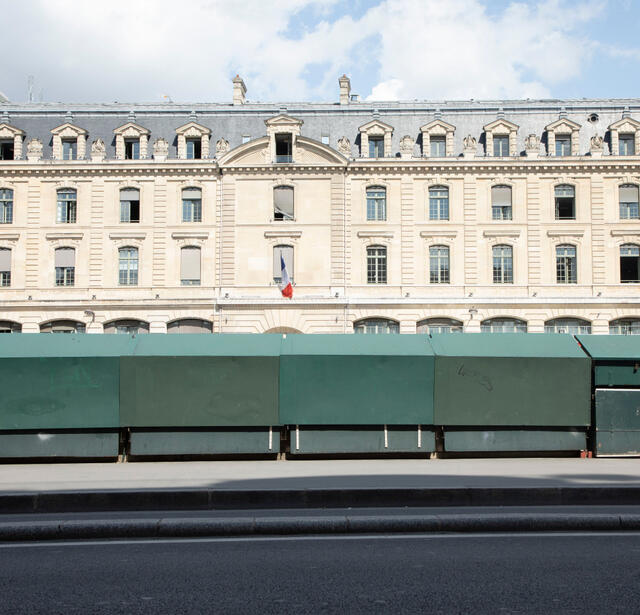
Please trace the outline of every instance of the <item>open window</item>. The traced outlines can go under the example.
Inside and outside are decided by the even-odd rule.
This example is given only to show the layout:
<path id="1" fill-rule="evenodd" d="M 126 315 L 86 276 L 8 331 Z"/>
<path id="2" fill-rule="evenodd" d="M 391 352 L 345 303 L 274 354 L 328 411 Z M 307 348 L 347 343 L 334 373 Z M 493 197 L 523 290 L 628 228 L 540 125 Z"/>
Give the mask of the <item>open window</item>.
<path id="1" fill-rule="evenodd" d="M 291 133 L 275 133 L 276 163 L 292 163 L 292 145 L 293 141 Z"/>
<path id="2" fill-rule="evenodd" d="M 620 248 L 620 279 L 621 283 L 636 283 L 640 282 L 640 246 L 635 244 L 623 244 Z"/>
<path id="3" fill-rule="evenodd" d="M 120 191 L 120 223 L 140 223 L 140 191 L 135 188 L 126 188 L 121 190 Z"/>
<path id="4" fill-rule="evenodd" d="M 294 250 L 293 246 L 287 245 L 276 245 L 273 249 L 273 281 L 277 284 L 281 283 L 282 277 L 281 257 L 284 261 L 286 268 L 290 280 L 293 284 L 294 278 Z"/>
<path id="5" fill-rule="evenodd" d="M 576 218 L 575 197 L 575 187 L 571 185 L 557 185 L 554 192 L 555 198 L 555 220 L 573 220 Z"/>
<path id="6" fill-rule="evenodd" d="M 77 219 L 77 194 L 75 189 L 59 189 L 57 192 L 57 223 L 75 223 Z"/>
<path id="7" fill-rule="evenodd" d="M 278 186 L 273 189 L 274 211 L 274 220 L 281 221 L 294 220 L 294 188 L 290 186 Z"/>
<path id="8" fill-rule="evenodd" d="M 0 139 L 0 160 L 14 160 L 14 139 Z"/>

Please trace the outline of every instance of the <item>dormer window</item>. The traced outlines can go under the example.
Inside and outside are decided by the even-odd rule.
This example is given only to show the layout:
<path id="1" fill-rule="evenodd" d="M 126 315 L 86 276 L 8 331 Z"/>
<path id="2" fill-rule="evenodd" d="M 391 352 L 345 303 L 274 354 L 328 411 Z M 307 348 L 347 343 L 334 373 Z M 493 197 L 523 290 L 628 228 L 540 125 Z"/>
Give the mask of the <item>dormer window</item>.
<path id="1" fill-rule="evenodd" d="M 561 157 L 570 156 L 579 156 L 579 135 L 580 125 L 573 121 L 565 117 L 560 117 L 559 119 L 546 126 L 547 140 L 547 152 L 549 156 L 557 156 Z"/>
<path id="2" fill-rule="evenodd" d="M 494 136 L 493 140 L 494 150 L 493 155 L 496 157 L 505 157 L 509 156 L 509 137 L 505 135 L 498 136 Z"/>
<path id="3" fill-rule="evenodd" d="M 176 129 L 177 137 L 178 135 L 177 152 L 179 159 L 196 160 L 205 159 L 209 157 L 209 148 L 211 131 L 207 127 L 192 121 Z"/>
<path id="4" fill-rule="evenodd" d="M 53 137 L 53 144 L 52 152 L 54 160 L 75 160 L 84 159 L 86 151 L 86 147 L 87 131 L 68 122 L 51 130 Z"/>
<path id="5" fill-rule="evenodd" d="M 75 160 L 77 157 L 77 139 L 62 139 L 62 160 Z"/>
<path id="6" fill-rule="evenodd" d="M 499 118 L 484 126 L 485 138 L 485 151 L 487 156 L 502 157 L 517 156 L 517 137 L 518 125 L 500 116 Z"/>
<path id="7" fill-rule="evenodd" d="M 393 127 L 377 119 L 375 119 L 359 127 L 360 137 L 360 157 L 378 158 L 387 157 L 391 157 L 391 142 L 393 131 Z"/>
<path id="8" fill-rule="evenodd" d="M 8 139 L 0 140 L 0 160 L 14 160 L 14 143 L 13 139 L 9 140 Z"/>
<path id="9" fill-rule="evenodd" d="M 443 136 L 435 136 L 430 138 L 430 157 L 446 157 L 446 138 Z"/>
<path id="10" fill-rule="evenodd" d="M 186 139 L 186 159 L 201 159 L 201 139 L 188 138 L 190 139 Z"/>
<path id="11" fill-rule="evenodd" d="M 276 163 L 292 163 L 292 135 L 289 133 L 281 133 L 275 135 Z"/>
<path id="12" fill-rule="evenodd" d="M 374 137 L 369 137 L 369 158 L 380 158 L 384 157 L 384 138 L 379 136 Z"/>
<path id="13" fill-rule="evenodd" d="M 635 155 L 635 134 L 619 134 L 619 156 L 630 156 Z"/>
<path id="14" fill-rule="evenodd" d="M 455 131 L 455 127 L 439 119 L 435 119 L 419 128 L 422 134 L 422 153 L 423 157 L 432 157 L 439 158 L 453 155 L 453 142 Z"/>
<path id="15" fill-rule="evenodd" d="M 140 159 L 140 140 L 133 138 L 128 138 L 124 140 L 124 160 L 135 160 Z"/>
<path id="16" fill-rule="evenodd" d="M 565 134 L 567 135 L 557 135 L 555 141 L 555 156 L 571 156 L 571 135 Z"/>

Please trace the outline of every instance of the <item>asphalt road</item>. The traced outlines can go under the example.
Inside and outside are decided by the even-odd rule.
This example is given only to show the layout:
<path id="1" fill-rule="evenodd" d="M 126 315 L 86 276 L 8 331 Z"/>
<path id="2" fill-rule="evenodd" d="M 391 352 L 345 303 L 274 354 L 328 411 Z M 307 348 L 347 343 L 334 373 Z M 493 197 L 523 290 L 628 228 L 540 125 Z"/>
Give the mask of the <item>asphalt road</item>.
<path id="1" fill-rule="evenodd" d="M 640 613 L 640 534 L 581 534 L 563 534 L 367 536 L 221 539 L 160 541 L 0 544 L 0 613 L 155 613 L 487 613 Z"/>

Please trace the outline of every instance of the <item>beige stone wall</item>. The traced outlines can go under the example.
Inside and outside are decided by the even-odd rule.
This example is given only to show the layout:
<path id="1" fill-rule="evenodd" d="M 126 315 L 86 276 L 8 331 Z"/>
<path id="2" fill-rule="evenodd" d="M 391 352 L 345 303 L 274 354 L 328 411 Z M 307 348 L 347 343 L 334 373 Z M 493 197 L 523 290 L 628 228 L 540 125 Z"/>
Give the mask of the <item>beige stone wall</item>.
<path id="1" fill-rule="evenodd" d="M 417 321 L 441 316 L 461 320 L 468 331 L 479 330 L 481 320 L 500 316 L 526 319 L 531 332 L 542 331 L 546 320 L 556 317 L 578 317 L 592 321 L 594 333 L 607 333 L 610 319 L 640 316 L 640 285 L 620 284 L 619 251 L 623 243 L 640 243 L 640 220 L 619 220 L 618 186 L 640 182 L 633 160 L 612 162 L 587 158 L 544 160 L 360 160 L 349 162 L 327 148 L 298 139 L 294 165 L 270 164 L 267 137 L 225 154 L 218 166 L 210 161 L 11 162 L 0 167 L 0 186 L 14 189 L 14 223 L 0 226 L 0 246 L 12 249 L 12 285 L 0 290 L 0 319 L 21 322 L 25 332 L 37 331 L 40 323 L 55 319 L 73 319 L 90 324 L 90 332 L 101 332 L 103 323 L 120 318 L 147 320 L 153 332 L 165 332 L 167 323 L 180 318 L 200 318 L 214 322 L 215 332 L 259 332 L 284 329 L 308 333 L 353 332 L 353 321 L 374 316 L 399 321 L 401 333 L 415 333 Z M 273 281 L 273 245 L 294 245 L 294 300 L 283 299 Z M 556 284 L 555 247 L 566 242 L 577 246 L 578 284 Z M 374 244 L 388 247 L 388 284 L 375 286 L 366 283 L 366 248 Z M 55 288 L 54 253 L 57 246 L 76 248 L 76 286 Z M 130 245 L 139 248 L 139 282 L 137 287 L 118 286 L 118 248 Z M 194 245 L 201 249 L 201 286 L 180 286 L 180 248 Z M 492 283 L 492 245 L 513 246 L 514 284 Z M 446 245 L 450 250 L 450 284 L 429 284 L 429 246 Z M 555 220 L 554 187 L 565 182 L 576 187 L 576 220 Z M 491 187 L 504 184 L 512 187 L 513 221 L 491 220 Z M 181 191 L 188 186 L 203 190 L 203 218 L 201 223 L 182 223 Z M 56 189 L 73 187 L 78 193 L 77 223 L 56 223 Z M 131 187 L 141 190 L 141 222 L 120 224 L 119 190 Z M 273 189 L 280 184 L 294 187 L 294 221 L 273 220 Z M 428 189 L 436 184 L 449 187 L 449 221 L 429 221 Z M 366 188 L 375 185 L 387 188 L 387 220 L 366 220 Z"/>

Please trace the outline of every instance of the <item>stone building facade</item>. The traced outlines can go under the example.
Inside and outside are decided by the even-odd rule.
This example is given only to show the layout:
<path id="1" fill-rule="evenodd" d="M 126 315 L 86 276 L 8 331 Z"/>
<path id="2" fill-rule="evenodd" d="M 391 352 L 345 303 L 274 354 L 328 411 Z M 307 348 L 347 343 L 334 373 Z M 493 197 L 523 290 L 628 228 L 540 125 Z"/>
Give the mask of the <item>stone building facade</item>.
<path id="1" fill-rule="evenodd" d="M 351 95 L 349 78 L 341 77 L 339 103 L 248 103 L 243 80 L 234 78 L 232 104 L 0 104 L 0 330 L 26 332 L 51 331 L 248 332 L 287 331 L 309 333 L 389 332 L 411 333 L 439 330 L 640 332 L 640 218 L 637 205 L 640 182 L 640 100 L 365 102 Z M 282 298 L 277 285 L 281 253 L 294 283 L 293 299 Z"/>

